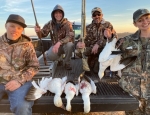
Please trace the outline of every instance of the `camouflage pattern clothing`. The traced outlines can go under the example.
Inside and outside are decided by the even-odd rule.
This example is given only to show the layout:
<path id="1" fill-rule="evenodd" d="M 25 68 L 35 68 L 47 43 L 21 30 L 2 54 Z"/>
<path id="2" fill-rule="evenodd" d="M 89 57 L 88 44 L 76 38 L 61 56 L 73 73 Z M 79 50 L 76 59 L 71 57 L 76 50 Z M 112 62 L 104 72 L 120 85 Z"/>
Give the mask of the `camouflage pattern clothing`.
<path id="1" fill-rule="evenodd" d="M 39 64 L 38 60 L 36 56 L 35 51 L 30 38 L 24 35 L 21 36 L 16 42 L 17 43 L 11 43 L 11 40 L 7 39 L 6 34 L 4 34 L 4 35 L 0 37 L 0 76 L 1 80 L 3 78 L 8 81 L 12 80 L 16 80 L 22 84 L 23 84 L 27 81 L 30 81 L 34 75 L 38 72 Z"/>
<path id="2" fill-rule="evenodd" d="M 65 14 L 63 9 L 60 5 L 56 5 L 51 13 L 51 16 L 52 20 L 48 21 L 41 30 L 42 36 L 43 37 L 45 37 L 50 33 L 51 38 L 52 42 L 53 46 L 54 45 L 58 42 L 60 42 L 62 44 L 69 43 L 67 42 L 72 42 L 73 38 L 74 38 L 74 34 L 71 22 L 68 21 L 67 18 L 64 18 L 64 14 Z M 62 12 L 62 18 L 59 23 L 56 20 L 54 16 L 55 11 L 57 11 L 58 10 Z"/>
<path id="3" fill-rule="evenodd" d="M 122 37 L 123 43 L 120 47 L 121 50 L 124 51 L 122 58 L 137 56 L 136 60 L 131 64 L 129 66 L 122 70 L 122 76 L 120 80 L 119 79 L 119 84 L 124 90 L 128 92 L 134 96 L 138 99 L 140 103 L 139 110 L 140 111 L 139 114 L 132 114 L 133 115 L 150 115 L 150 104 L 148 100 L 150 95 L 150 57 L 150 38 L 141 38 L 140 35 L 140 31 L 137 31 L 137 32 L 131 35 L 130 35 L 123 38 Z M 136 113 L 136 111 L 134 112 Z"/>
<path id="4" fill-rule="evenodd" d="M 109 29 L 113 30 L 113 27 L 111 23 L 107 21 L 105 21 L 104 19 L 99 23 L 98 24 L 93 21 L 92 22 L 92 23 L 87 26 L 86 29 L 86 33 L 87 33 L 84 41 L 86 45 L 86 47 L 94 48 L 92 47 L 96 44 L 98 44 L 100 49 L 104 49 L 103 48 L 105 45 L 107 40 L 104 36 L 104 32 L 105 28 L 109 28 Z"/>
<path id="5" fill-rule="evenodd" d="M 98 61 L 98 57 L 100 53 L 104 47 L 106 43 L 107 39 L 106 37 L 105 39 L 104 32 L 105 28 L 109 28 L 109 29 L 113 30 L 113 27 L 111 23 L 102 19 L 103 20 L 99 23 L 98 24 L 93 20 L 91 24 L 87 25 L 86 30 L 86 36 L 84 41 L 86 46 L 86 49 L 84 53 L 87 57 L 88 55 L 88 63 L 91 68 L 95 68 L 93 70 L 96 72 L 98 72 L 99 69 L 98 64 L 99 66 Z M 95 44 L 98 44 L 99 46 L 99 48 L 97 54 L 91 54 L 92 49 Z M 109 41 L 110 41 L 115 37 L 117 37 L 115 31 L 111 40 L 110 38 Z"/>
<path id="6" fill-rule="evenodd" d="M 71 22 L 68 21 L 67 18 L 64 18 L 64 12 L 63 8 L 59 5 L 56 5 L 53 10 L 51 14 L 52 21 L 51 19 L 48 23 L 47 22 L 41 30 L 42 36 L 43 37 L 45 37 L 50 33 L 52 44 L 52 45 L 49 49 L 47 55 L 47 59 L 49 59 L 51 61 L 60 60 L 62 54 L 65 54 L 64 63 L 66 69 L 71 70 L 71 61 L 70 63 L 72 54 L 74 44 L 73 43 L 74 34 Z M 62 13 L 62 19 L 60 21 L 56 20 L 54 15 L 56 11 L 58 11 Z M 56 43 L 60 42 L 61 44 L 58 50 L 58 53 L 54 53 L 53 51 L 53 47 Z"/>
<path id="7" fill-rule="evenodd" d="M 58 41 L 62 43 L 61 44 L 67 43 L 72 41 L 74 36 L 73 30 L 71 22 L 70 22 L 65 18 L 64 17 L 59 25 L 57 24 L 55 23 L 57 22 L 52 21 L 52 20 L 45 24 L 41 31 L 42 33 L 42 37 L 46 37 L 51 31 L 52 33 L 52 44 L 55 45 Z"/>

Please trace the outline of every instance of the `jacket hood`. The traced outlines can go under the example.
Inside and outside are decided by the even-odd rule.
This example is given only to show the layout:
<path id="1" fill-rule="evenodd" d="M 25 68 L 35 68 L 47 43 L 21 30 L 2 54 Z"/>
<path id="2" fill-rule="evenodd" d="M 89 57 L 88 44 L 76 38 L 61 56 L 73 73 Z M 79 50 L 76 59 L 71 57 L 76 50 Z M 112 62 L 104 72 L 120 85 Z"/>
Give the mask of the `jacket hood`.
<path id="1" fill-rule="evenodd" d="M 57 10 L 61 10 L 63 14 L 62 20 L 64 17 L 64 12 L 63 8 L 59 5 L 56 5 L 53 10 L 51 14 L 52 21 L 55 22 L 56 22 L 55 18 L 54 17 L 54 12 Z"/>
<path id="2" fill-rule="evenodd" d="M 68 19 L 67 18 L 63 18 L 60 22 L 61 23 L 57 23 L 53 21 L 52 22 L 52 26 L 56 28 L 56 30 L 58 30 L 68 22 Z"/>

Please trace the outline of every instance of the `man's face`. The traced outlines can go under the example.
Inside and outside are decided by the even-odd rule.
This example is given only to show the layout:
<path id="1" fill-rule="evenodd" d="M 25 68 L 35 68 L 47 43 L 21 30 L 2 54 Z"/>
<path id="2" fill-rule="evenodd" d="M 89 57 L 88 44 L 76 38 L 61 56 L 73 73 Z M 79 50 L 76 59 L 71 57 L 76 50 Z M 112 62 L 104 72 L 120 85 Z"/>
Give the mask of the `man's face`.
<path id="1" fill-rule="evenodd" d="M 103 14 L 97 11 L 93 13 L 92 18 L 95 22 L 96 23 L 100 23 L 102 19 L 103 15 Z"/>
<path id="2" fill-rule="evenodd" d="M 150 29 L 150 14 L 146 14 L 148 15 L 145 15 L 139 18 L 139 19 L 133 24 L 141 30 L 146 30 Z"/>
<path id="3" fill-rule="evenodd" d="M 58 10 L 57 9 L 54 13 L 54 16 L 57 22 L 61 21 L 62 17 L 63 19 L 63 15 L 62 11 Z"/>
<path id="4" fill-rule="evenodd" d="M 7 22 L 5 26 L 7 34 L 7 38 L 11 40 L 17 40 L 21 35 L 24 29 L 23 27 L 18 24 L 10 22 L 8 22 L 8 24 Z"/>

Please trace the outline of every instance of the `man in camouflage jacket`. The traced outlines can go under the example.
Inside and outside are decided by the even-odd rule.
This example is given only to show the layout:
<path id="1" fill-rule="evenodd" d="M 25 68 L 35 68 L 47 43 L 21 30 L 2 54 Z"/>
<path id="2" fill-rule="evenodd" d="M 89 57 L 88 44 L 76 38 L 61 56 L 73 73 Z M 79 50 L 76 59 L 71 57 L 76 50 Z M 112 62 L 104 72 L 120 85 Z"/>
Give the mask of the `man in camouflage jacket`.
<path id="1" fill-rule="evenodd" d="M 134 25 L 140 29 L 134 33 L 118 40 L 123 43 L 122 44 L 120 47 L 120 49 L 124 52 L 122 56 L 123 59 L 122 60 L 128 57 L 136 57 L 136 60 L 131 64 L 124 69 L 122 71 L 122 75 L 120 81 L 119 79 L 119 84 L 123 89 L 131 94 L 139 100 L 139 107 L 138 109 L 134 111 L 126 112 L 127 115 L 150 115 L 150 104 L 148 98 L 149 100 L 150 94 L 150 49 L 150 36 L 144 36 L 146 35 L 145 31 L 148 31 L 146 32 L 150 33 L 150 13 L 148 10 L 144 9 L 140 9 L 136 11 L 135 11 L 133 15 L 133 17 Z"/>
<path id="2" fill-rule="evenodd" d="M 116 35 L 112 25 L 110 22 L 104 20 L 103 18 L 103 14 L 101 9 L 97 7 L 96 7 L 92 9 L 91 13 L 92 15 L 92 19 L 93 19 L 91 24 L 89 24 L 86 28 L 86 36 L 84 40 L 85 46 L 83 43 L 79 42 L 77 44 L 77 48 L 81 48 L 86 47 L 86 49 L 84 53 L 84 54 L 89 57 L 88 58 L 89 65 L 91 68 L 95 68 L 93 70 L 96 72 L 98 72 L 99 69 L 98 64 L 99 66 L 98 61 L 98 57 L 100 53 L 104 47 L 106 43 L 107 39 L 107 37 L 110 42 L 115 36 L 116 38 L 115 34 Z M 105 30 L 109 31 L 111 33 L 108 37 L 107 35 L 106 37 Z"/>
<path id="3" fill-rule="evenodd" d="M 73 43 L 72 43 L 74 35 L 72 25 L 67 19 L 68 18 L 64 18 L 64 12 L 63 8 L 59 5 L 56 5 L 53 10 L 51 14 L 51 16 L 52 20 L 45 24 L 43 28 L 40 31 L 39 27 L 35 27 L 35 31 L 37 32 L 41 32 L 43 38 L 44 37 L 45 37 L 50 33 L 51 38 L 52 42 L 52 46 L 48 51 L 47 58 L 52 61 L 57 60 L 60 58 L 61 54 L 65 54 L 65 60 L 64 58 L 65 68 L 69 70 L 73 68 L 70 65 L 70 60 L 72 55 L 73 47 Z"/>
<path id="4" fill-rule="evenodd" d="M 15 14 L 11 14 L 8 18 L 5 25 L 6 29 L 6 33 L 0 37 L 0 99 L 2 98 L 4 94 L 7 94 L 9 98 L 8 98 L 10 102 L 10 107 L 11 111 L 17 115 L 32 115 L 32 109 L 33 101 L 27 101 L 24 99 L 27 93 L 31 86 L 32 86 L 31 81 L 34 75 L 38 72 L 39 64 L 35 51 L 30 38 L 22 34 L 23 31 L 26 26 L 24 19 L 20 16 Z"/>

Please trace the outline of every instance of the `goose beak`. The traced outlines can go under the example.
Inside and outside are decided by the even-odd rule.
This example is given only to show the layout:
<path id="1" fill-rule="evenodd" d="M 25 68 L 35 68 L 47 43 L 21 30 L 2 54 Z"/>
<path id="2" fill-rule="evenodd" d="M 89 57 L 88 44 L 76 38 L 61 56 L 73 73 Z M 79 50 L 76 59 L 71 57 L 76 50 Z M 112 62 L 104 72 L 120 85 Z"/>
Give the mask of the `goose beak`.
<path id="1" fill-rule="evenodd" d="M 81 78 L 84 76 L 85 72 L 83 72 L 78 76 Z"/>
<path id="2" fill-rule="evenodd" d="M 59 108 L 63 108 L 62 109 L 66 110 L 65 106 L 63 105 Z"/>

